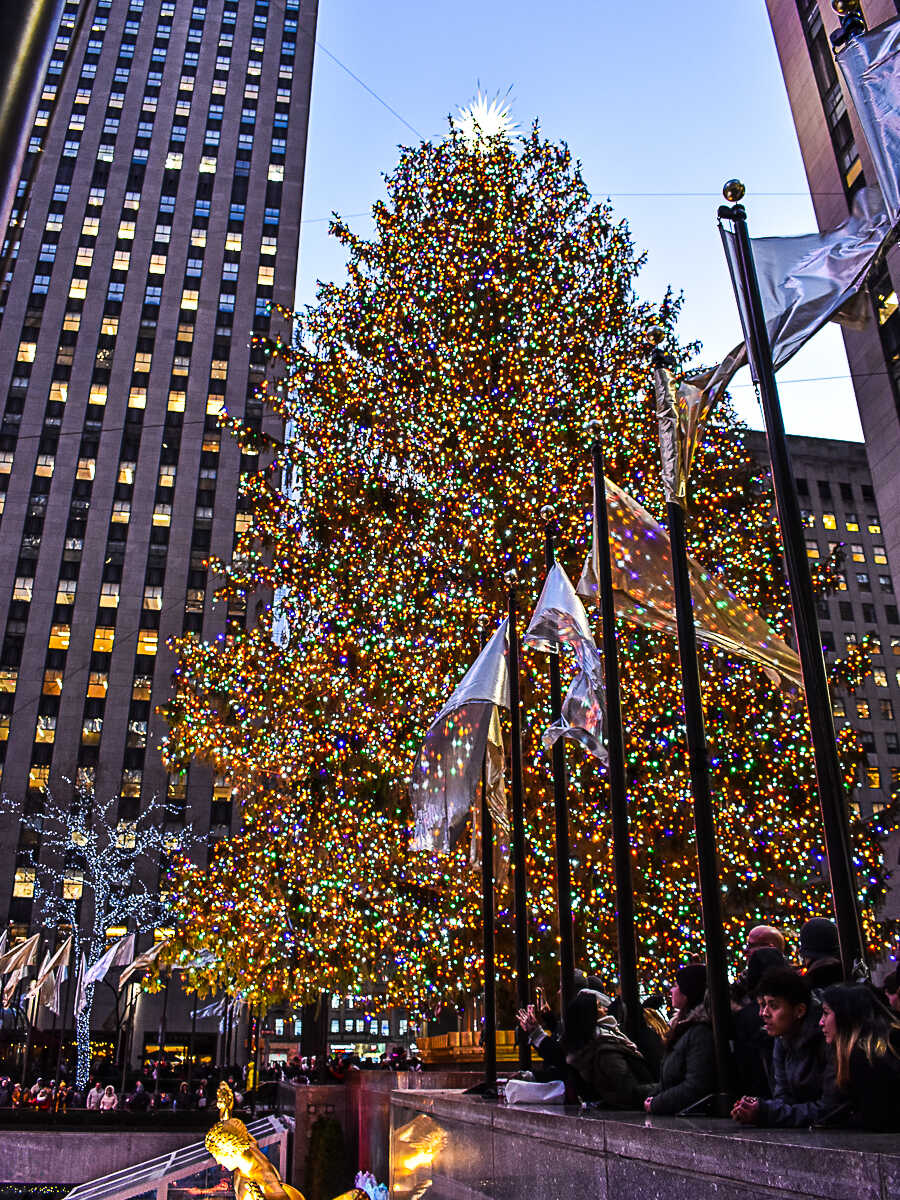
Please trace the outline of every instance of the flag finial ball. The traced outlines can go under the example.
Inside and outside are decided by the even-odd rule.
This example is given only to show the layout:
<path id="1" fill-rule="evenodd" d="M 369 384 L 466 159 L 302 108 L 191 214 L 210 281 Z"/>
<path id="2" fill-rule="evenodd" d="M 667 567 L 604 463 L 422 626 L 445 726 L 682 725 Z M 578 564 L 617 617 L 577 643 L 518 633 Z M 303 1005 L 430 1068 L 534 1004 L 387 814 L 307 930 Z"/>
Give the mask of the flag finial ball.
<path id="1" fill-rule="evenodd" d="M 648 339 L 652 345 L 659 345 L 665 340 L 666 332 L 664 328 L 658 325 L 653 325 L 648 331 Z"/>
<path id="2" fill-rule="evenodd" d="M 735 204 L 741 201 L 745 194 L 746 189 L 742 182 L 737 179 L 731 179 L 724 184 L 723 189 L 723 197 L 730 203 Z"/>
<path id="3" fill-rule="evenodd" d="M 587 424 L 588 430 L 593 434 L 598 434 L 603 430 L 602 422 L 596 418 L 592 418 Z"/>
<path id="4" fill-rule="evenodd" d="M 547 504 L 542 507 L 540 511 L 540 516 L 544 521 L 548 521 L 555 516 L 555 508 L 551 505 Z"/>
<path id="5" fill-rule="evenodd" d="M 834 12 L 840 16 L 850 15 L 859 13 L 860 9 L 859 0 L 832 0 L 832 8 Z"/>
<path id="6" fill-rule="evenodd" d="M 518 576 L 516 568 L 509 568 L 504 572 L 503 577 L 508 586 L 513 586 L 518 580 Z"/>

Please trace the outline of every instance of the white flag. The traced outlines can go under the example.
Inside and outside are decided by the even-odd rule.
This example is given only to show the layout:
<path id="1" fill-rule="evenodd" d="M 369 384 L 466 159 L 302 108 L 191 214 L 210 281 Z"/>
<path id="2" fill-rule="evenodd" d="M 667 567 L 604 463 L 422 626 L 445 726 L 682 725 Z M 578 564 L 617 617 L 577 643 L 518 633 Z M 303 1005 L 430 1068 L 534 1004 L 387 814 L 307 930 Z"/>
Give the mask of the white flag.
<path id="1" fill-rule="evenodd" d="M 76 1018 L 83 1012 L 87 1004 L 85 979 L 87 968 L 85 953 L 82 951 L 80 967 L 77 985 L 74 1011 Z"/>
<path id="2" fill-rule="evenodd" d="M 134 961 L 135 939 L 135 933 L 130 933 L 124 937 L 116 944 L 115 951 L 110 965 L 124 967 L 129 965 Z"/>
<path id="3" fill-rule="evenodd" d="M 134 934 L 129 934 L 117 940 L 83 975 L 79 987 L 79 996 L 76 1005 L 76 1014 L 80 1013 L 86 1005 L 86 989 L 91 985 L 103 979 L 111 968 L 115 965 L 127 965 L 132 962 L 134 949 Z M 80 1002 L 81 1008 L 77 1007 Z"/>
<path id="4" fill-rule="evenodd" d="M 2 1000 L 4 1007 L 9 1007 L 15 994 L 17 988 L 27 971 L 27 967 L 21 966 L 12 971 L 9 976 L 3 989 Z"/>
<path id="5" fill-rule="evenodd" d="M 37 933 L 30 938 L 14 947 L 0 958 L 0 975 L 32 965 L 36 961 L 41 934 Z"/>
<path id="6" fill-rule="evenodd" d="M 29 989 L 28 998 L 40 994 L 42 1002 L 46 1004 L 44 986 L 48 978 L 52 976 L 58 966 L 68 966 L 72 943 L 71 935 L 51 956 L 48 951 L 43 963 Z"/>
<path id="7" fill-rule="evenodd" d="M 57 1016 L 61 1014 L 63 1007 L 63 997 L 64 985 L 68 979 L 70 967 L 66 964 L 61 964 L 55 976 L 54 983 L 54 988 L 52 998 L 46 1001 L 46 1007 Z"/>
<path id="8" fill-rule="evenodd" d="M 535 611 L 525 636 L 525 641 L 541 651 L 555 653 L 561 643 L 569 645 L 575 653 L 577 671 L 563 703 L 560 718 L 545 730 L 542 743 L 548 749 L 560 736 L 577 741 L 593 756 L 605 762 L 608 755 L 602 740 L 603 702 L 602 662 L 591 632 L 584 607 L 567 575 L 559 563 L 554 563 L 546 579 Z"/>
<path id="9" fill-rule="evenodd" d="M 197 1011 L 196 1015 L 197 1019 L 204 1019 L 224 1015 L 226 1004 L 226 997 L 224 994 L 219 1000 L 214 1002 L 200 1010 Z"/>
<path id="10" fill-rule="evenodd" d="M 869 149 L 876 175 L 892 224 L 900 219 L 900 19 L 895 18 L 878 27 L 851 37 L 836 58 L 853 103 Z"/>
<path id="11" fill-rule="evenodd" d="M 430 726 L 416 760 L 408 788 L 415 819 L 413 849 L 447 852 L 460 836 L 481 779 L 486 750 L 496 707 L 509 707 L 509 685 L 507 665 L 507 622 L 505 618 Z M 505 808 L 505 793 L 489 797 L 490 805 Z"/>
<path id="12" fill-rule="evenodd" d="M 156 943 L 131 961 L 122 972 L 118 985 L 119 991 L 133 975 L 150 967 L 168 944 L 171 939 L 166 939 Z"/>

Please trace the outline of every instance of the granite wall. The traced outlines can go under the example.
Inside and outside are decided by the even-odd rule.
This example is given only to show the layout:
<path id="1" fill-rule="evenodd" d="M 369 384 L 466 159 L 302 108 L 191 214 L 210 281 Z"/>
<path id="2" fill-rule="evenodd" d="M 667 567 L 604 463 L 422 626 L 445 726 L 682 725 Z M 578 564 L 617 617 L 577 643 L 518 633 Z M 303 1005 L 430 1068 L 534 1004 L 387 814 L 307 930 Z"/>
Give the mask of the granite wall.
<path id="1" fill-rule="evenodd" d="M 554 1200 L 584 1196 L 596 1200 L 891 1200 L 900 1196 L 900 1141 L 895 1135 L 797 1130 L 771 1131 L 745 1129 L 725 1120 L 646 1117 L 642 1114 L 615 1114 L 558 1107 L 509 1107 L 450 1092 L 410 1092 L 392 1095 L 391 1200 Z"/>

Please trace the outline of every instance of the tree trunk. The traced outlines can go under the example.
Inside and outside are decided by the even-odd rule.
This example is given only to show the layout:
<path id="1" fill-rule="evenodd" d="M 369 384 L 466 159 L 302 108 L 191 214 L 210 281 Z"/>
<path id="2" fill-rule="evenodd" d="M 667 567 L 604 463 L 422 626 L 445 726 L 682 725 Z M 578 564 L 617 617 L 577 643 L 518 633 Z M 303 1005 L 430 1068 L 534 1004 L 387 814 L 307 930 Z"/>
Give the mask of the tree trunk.
<path id="1" fill-rule="evenodd" d="M 302 1006 L 301 1052 L 304 1057 L 316 1057 L 316 1076 L 321 1079 L 325 1079 L 327 1071 L 328 1038 L 330 1009 L 330 993 L 322 992 L 318 1001 Z"/>

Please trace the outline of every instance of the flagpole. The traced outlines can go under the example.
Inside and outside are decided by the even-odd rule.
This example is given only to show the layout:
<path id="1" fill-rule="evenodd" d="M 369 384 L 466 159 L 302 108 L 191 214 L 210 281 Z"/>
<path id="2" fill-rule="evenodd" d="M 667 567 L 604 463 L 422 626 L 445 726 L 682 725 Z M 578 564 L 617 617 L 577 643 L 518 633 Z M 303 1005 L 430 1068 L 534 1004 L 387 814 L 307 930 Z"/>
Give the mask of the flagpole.
<path id="1" fill-rule="evenodd" d="M 739 180 L 728 181 L 722 191 L 729 204 L 718 209 L 719 228 L 724 240 L 723 219 L 733 223 L 737 275 L 733 280 L 738 297 L 753 376 L 758 387 L 765 421 L 777 513 L 786 565 L 797 644 L 808 710 L 815 768 L 835 917 L 845 979 L 866 971 L 866 949 L 861 927 L 846 810 L 847 796 L 838 759 L 832 709 L 799 504 L 787 441 L 744 206 L 740 202 L 746 190 Z"/>
<path id="2" fill-rule="evenodd" d="M 167 1034 L 167 1014 L 169 991 L 173 972 L 170 968 L 163 991 L 163 1002 L 158 1037 L 159 1047 L 154 1092 L 159 1092 L 159 1081 L 161 1070 L 160 1065 L 164 1058 L 164 1047 Z"/>
<path id="3" fill-rule="evenodd" d="M 189 1058 L 187 1078 L 188 1085 L 190 1086 L 192 1082 L 194 1064 L 195 1042 L 196 1024 L 197 1018 L 198 992 L 195 987 L 194 996 L 194 1001 L 192 1011 L 192 1018 L 189 1048 Z"/>
<path id="4" fill-rule="evenodd" d="M 28 999 L 26 1009 L 26 1018 L 27 1027 L 20 1081 L 23 1088 L 26 1082 L 27 1069 L 30 1060 L 33 1037 L 33 1024 L 37 1014 L 38 997 L 34 996 Z"/>
<path id="5" fill-rule="evenodd" d="M 488 799 L 487 758 L 487 741 L 482 761 L 480 809 L 481 827 L 481 866 L 482 900 L 484 1017 L 482 1033 L 483 1037 L 485 1077 L 482 1094 L 487 1097 L 495 1097 L 497 1093 L 496 1012 L 495 923 L 493 860 L 494 837 L 493 822 Z M 486 631 L 483 624 L 480 629 L 480 645 L 483 652 L 487 641 Z"/>
<path id="6" fill-rule="evenodd" d="M 515 948 L 517 1003 L 519 1009 L 527 1009 L 530 998 L 526 860 L 524 822 L 524 796 L 521 739 L 520 665 L 517 617 L 516 570 L 512 567 L 503 574 L 508 587 L 508 668 L 511 732 L 510 752 L 511 776 L 512 859 L 514 871 Z M 531 1048 L 527 1037 L 521 1029 L 517 1029 L 519 1067 L 526 1070 L 531 1064 Z"/>
<path id="7" fill-rule="evenodd" d="M 616 895 L 616 923 L 620 985 L 626 1032 L 636 1042 L 643 1025 L 637 970 L 634 903 L 619 672 L 603 452 L 601 437 L 602 427 L 600 421 L 590 421 L 593 434 L 592 452 L 594 524 L 597 541 L 597 579 L 602 629 L 607 731 L 608 771 L 613 842 L 613 860 Z"/>
<path id="8" fill-rule="evenodd" d="M 574 968 L 574 933 L 572 911 L 567 783 L 564 738 L 557 738 L 552 747 L 552 763 L 555 827 L 555 840 L 557 887 L 557 900 L 560 946 L 561 1012 L 563 1016 L 575 997 Z M 561 720 L 562 702 L 559 647 L 554 645 L 548 657 L 551 698 L 551 719 L 554 723 Z M 546 504 L 540 511 L 545 523 L 545 565 L 548 572 L 553 568 L 555 561 L 554 543 L 555 523 L 555 509 Z"/>
<path id="9" fill-rule="evenodd" d="M 714 1046 L 718 1098 L 717 1107 L 723 1108 L 722 1097 L 728 1093 L 731 1079 L 729 1037 L 731 1019 L 729 982 L 725 946 L 715 827 L 713 812 L 692 600 L 688 567 L 684 508 L 675 500 L 667 499 L 667 513 L 687 744 L 695 831 L 697 866 L 706 957 L 708 995 Z M 652 361 L 657 392 L 665 387 L 663 373 L 668 367 L 663 353 L 657 345 L 653 350 Z"/>
<path id="10" fill-rule="evenodd" d="M 67 967 L 66 994 L 60 1021 L 60 1036 L 55 1079 L 55 1083 L 58 1091 L 61 1074 L 63 1047 L 66 1031 L 66 1014 L 72 1009 L 72 998 L 71 993 L 73 978 L 76 972 L 76 945 L 73 937 L 73 943 L 69 953 L 69 962 Z"/>

